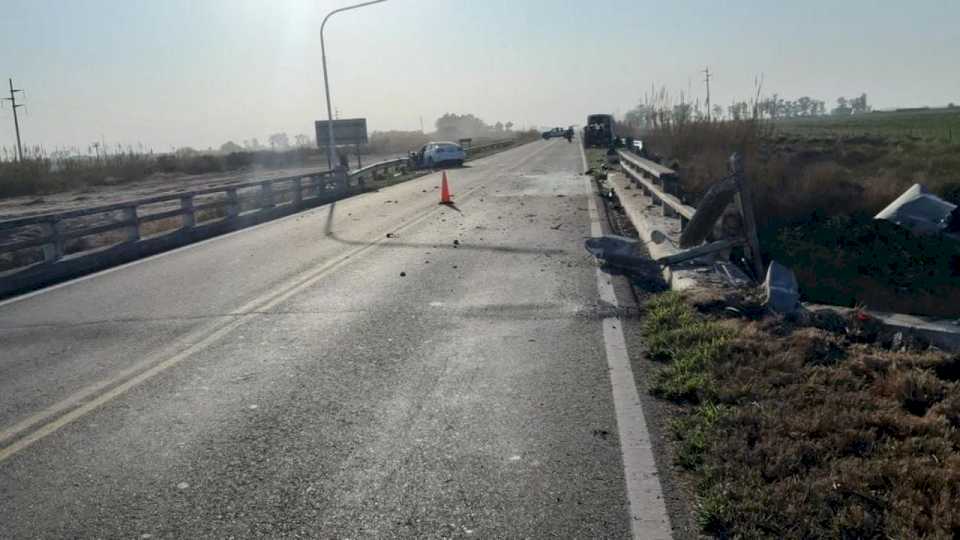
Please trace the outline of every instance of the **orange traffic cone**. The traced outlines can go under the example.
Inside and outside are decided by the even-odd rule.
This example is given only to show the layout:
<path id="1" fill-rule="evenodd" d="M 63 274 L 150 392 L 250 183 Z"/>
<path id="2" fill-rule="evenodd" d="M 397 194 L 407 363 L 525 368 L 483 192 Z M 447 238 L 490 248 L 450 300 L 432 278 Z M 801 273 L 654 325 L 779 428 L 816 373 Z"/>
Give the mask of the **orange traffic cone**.
<path id="1" fill-rule="evenodd" d="M 441 199 L 439 204 L 452 204 L 452 197 L 450 193 L 448 183 L 446 171 L 443 171 L 441 189 Z"/>

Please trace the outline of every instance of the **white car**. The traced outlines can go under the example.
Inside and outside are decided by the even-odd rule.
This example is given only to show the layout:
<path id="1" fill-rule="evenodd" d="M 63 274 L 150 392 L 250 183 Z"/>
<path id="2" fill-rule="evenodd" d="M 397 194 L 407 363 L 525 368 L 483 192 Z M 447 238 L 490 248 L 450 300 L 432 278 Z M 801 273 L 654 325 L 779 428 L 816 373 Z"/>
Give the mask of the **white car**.
<path id="1" fill-rule="evenodd" d="M 422 166 L 433 168 L 436 165 L 444 163 L 452 163 L 458 166 L 463 164 L 466 157 L 464 149 L 458 144 L 451 142 L 430 142 L 420 149 L 418 159 Z"/>

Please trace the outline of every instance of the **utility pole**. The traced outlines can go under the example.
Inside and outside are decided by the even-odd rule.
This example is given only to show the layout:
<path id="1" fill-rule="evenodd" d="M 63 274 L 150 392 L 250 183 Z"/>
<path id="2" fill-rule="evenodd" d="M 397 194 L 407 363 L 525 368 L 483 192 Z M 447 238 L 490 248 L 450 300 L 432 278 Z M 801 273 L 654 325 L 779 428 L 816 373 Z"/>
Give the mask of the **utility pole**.
<path id="1" fill-rule="evenodd" d="M 17 109 L 26 105 L 22 104 L 17 104 L 16 99 L 16 92 L 24 93 L 23 89 L 16 89 L 13 87 L 12 78 L 8 79 L 9 83 L 10 98 L 3 98 L 1 100 L 10 101 L 12 105 L 13 114 L 17 146 L 17 151 L 18 161 L 23 161 L 23 157 L 19 127 Z"/>
<path id="2" fill-rule="evenodd" d="M 706 105 L 708 121 L 712 121 L 712 116 L 710 96 L 710 82 L 711 76 L 708 65 L 703 72 L 705 74 L 706 94 Z"/>

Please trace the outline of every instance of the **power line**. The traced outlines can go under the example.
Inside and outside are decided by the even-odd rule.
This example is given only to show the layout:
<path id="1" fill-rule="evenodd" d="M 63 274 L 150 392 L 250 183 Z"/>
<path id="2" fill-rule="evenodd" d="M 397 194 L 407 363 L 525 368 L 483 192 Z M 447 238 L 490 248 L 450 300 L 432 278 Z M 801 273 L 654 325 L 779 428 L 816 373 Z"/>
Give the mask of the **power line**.
<path id="1" fill-rule="evenodd" d="M 0 100 L 6 101 L 10 101 L 12 105 L 17 147 L 18 160 L 22 162 L 23 158 L 17 110 L 18 108 L 26 106 L 23 104 L 17 104 L 16 99 L 16 92 L 24 93 L 23 89 L 16 89 L 13 87 L 12 78 L 8 79 L 9 83 L 10 98 L 0 98 Z"/>

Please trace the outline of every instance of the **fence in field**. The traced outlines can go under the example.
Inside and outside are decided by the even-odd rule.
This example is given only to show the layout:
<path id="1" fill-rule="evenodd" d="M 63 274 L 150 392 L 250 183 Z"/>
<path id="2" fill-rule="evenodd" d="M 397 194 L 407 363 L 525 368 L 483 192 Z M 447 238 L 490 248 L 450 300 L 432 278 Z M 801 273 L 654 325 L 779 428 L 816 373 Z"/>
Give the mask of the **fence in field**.
<path id="1" fill-rule="evenodd" d="M 0 296 L 44 284 L 162 251 L 357 194 L 384 181 L 401 176 L 410 170 L 407 157 L 378 162 L 344 174 L 323 170 L 297 175 L 224 185 L 133 200 L 112 204 L 0 221 Z M 474 147 L 467 152 L 469 157 L 514 145 L 514 141 L 507 140 Z"/>

